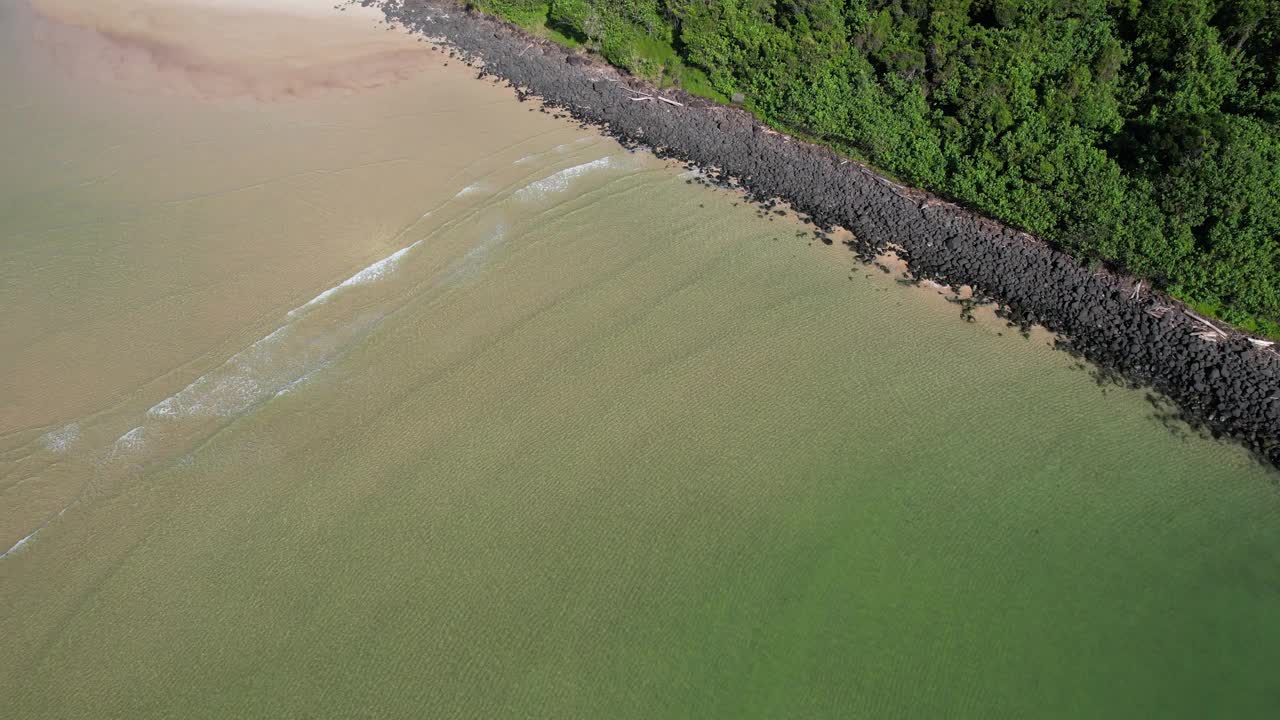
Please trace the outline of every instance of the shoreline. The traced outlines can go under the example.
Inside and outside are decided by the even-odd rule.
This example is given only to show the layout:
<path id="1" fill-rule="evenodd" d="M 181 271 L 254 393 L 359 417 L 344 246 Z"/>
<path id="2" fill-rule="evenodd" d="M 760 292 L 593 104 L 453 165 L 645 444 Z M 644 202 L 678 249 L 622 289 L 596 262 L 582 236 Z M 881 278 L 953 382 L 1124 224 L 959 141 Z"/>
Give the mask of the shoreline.
<path id="1" fill-rule="evenodd" d="M 600 61 L 533 36 L 507 22 L 468 10 L 452 0 L 358 0 L 358 4 L 380 9 L 391 24 L 450 48 L 479 69 L 478 77 L 494 76 L 512 85 L 519 100 L 533 98 L 632 147 L 644 146 L 660 157 L 676 159 L 707 170 L 711 180 L 744 193 L 753 201 L 771 210 L 776 198 L 786 202 L 803 218 L 828 231 L 844 227 L 854 236 L 844 243 L 866 264 L 887 250 L 897 253 L 917 280 L 934 282 L 957 291 L 968 285 L 977 301 L 996 304 L 999 315 L 1022 328 L 1041 326 L 1059 337 L 1058 347 L 1121 376 L 1133 387 L 1152 387 L 1177 404 L 1181 418 L 1196 428 L 1243 442 L 1260 459 L 1280 468 L 1280 357 L 1273 346 L 1199 317 L 1179 302 L 1144 289 L 1140 282 L 1083 267 L 1079 261 L 1035 238 L 920 191 L 904 187 L 829 149 L 768 129 L 746 111 L 673 90 L 659 90 Z"/>
<path id="2" fill-rule="evenodd" d="M 56 0 L 68 13 L 82 7 L 113 31 L 135 25 L 147 47 L 112 40 L 84 17 L 82 26 L 48 18 L 27 0 L 0 0 L 0 22 L 7 38 L 0 80 L 6 91 L 8 173 L 4 173 L 11 253 L 0 272 L 6 308 L 0 331 L 6 338 L 0 393 L 0 465 L 6 509 L 0 513 L 0 550 L 7 549 L 84 494 L 84 508 L 131 482 L 136 470 L 160 459 L 178 458 L 207 431 L 198 424 L 152 423 L 147 410 L 209 374 L 290 320 L 290 311 L 456 217 L 440 210 L 462 184 L 488 175 L 513 181 L 544 164 L 516 167 L 475 152 L 507 141 L 540 145 L 538 137 L 600 141 L 597 136 L 527 112 L 505 89 L 479 82 L 410 35 L 385 30 L 374 11 L 340 13 L 322 2 L 311 15 L 285 15 L 272 9 L 304 0 L 270 0 L 261 14 L 220 12 L 222 0 L 122 0 L 107 7 L 84 0 Z M 220 397 L 237 395 L 293 361 L 303 365 L 351 337 L 344 323 L 314 317 L 271 353 L 280 363 L 243 368 L 249 379 L 221 383 Z M 188 41 L 201 50 L 199 63 L 166 62 L 147 48 L 181 46 Z M 367 82 L 381 67 L 402 72 L 376 88 Z M 73 527 L 84 514 L 78 508 L 53 524 Z M 450 241 L 440 255 L 466 250 Z M 62 530 L 37 534 L 37 544 Z"/>
<path id="3" fill-rule="evenodd" d="M 337 93 L 351 94 L 395 84 L 425 70 L 433 61 L 430 51 L 414 38 L 379 30 L 380 16 L 374 9 L 356 6 L 341 14 L 321 0 L 274 0 L 260 4 L 245 0 L 127 0 L 118 6 L 102 6 L 80 0 L 16 0 L 13 7 L 27 16 L 33 43 L 41 45 L 49 61 L 69 74 L 142 93 L 167 92 L 209 99 L 272 101 Z"/>

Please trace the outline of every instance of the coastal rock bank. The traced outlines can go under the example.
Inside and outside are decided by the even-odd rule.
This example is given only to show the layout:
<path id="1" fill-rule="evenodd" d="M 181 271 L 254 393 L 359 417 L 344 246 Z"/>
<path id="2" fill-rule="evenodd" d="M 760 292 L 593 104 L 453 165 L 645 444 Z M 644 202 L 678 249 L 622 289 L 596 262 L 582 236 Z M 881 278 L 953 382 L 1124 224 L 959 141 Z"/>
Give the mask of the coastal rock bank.
<path id="1" fill-rule="evenodd" d="M 1217 435 L 1226 435 L 1244 442 L 1262 458 L 1280 467 L 1280 354 L 1248 337 L 1212 326 L 1172 300 L 1148 292 L 1130 280 L 1083 267 L 1079 261 L 1020 232 L 889 181 L 823 147 L 795 140 L 766 128 L 746 112 L 675 92 L 657 90 L 595 61 L 531 37 L 509 25 L 443 0 L 362 0 L 382 9 L 389 21 L 430 38 L 442 40 L 489 74 L 512 83 L 520 97 L 533 96 L 631 145 L 637 145 L 714 170 L 713 177 L 730 178 L 757 201 L 780 198 L 822 228 L 844 227 L 854 234 L 850 247 L 866 260 L 890 248 L 899 253 L 915 277 L 957 287 L 968 284 L 977 296 L 1000 304 L 1003 315 L 1022 325 L 1039 324 L 1059 334 L 1065 347 L 1136 385 L 1152 386 L 1176 402 L 1184 419 Z"/>

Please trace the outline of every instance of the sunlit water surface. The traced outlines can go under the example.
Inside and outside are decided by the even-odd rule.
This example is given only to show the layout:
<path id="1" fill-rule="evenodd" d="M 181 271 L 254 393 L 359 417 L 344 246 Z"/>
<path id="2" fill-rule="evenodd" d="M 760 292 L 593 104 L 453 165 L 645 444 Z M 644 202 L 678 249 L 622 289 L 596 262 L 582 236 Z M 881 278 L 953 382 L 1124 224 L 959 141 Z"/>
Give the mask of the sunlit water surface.
<path id="1" fill-rule="evenodd" d="M 0 546 L 0 695 L 9 717 L 699 717 L 1272 717 L 1280 703 L 1280 502 L 1276 477 L 1235 447 L 1206 440 L 1162 420 L 1141 392 L 1100 386 L 1070 358 L 994 322 L 960 323 L 957 307 L 808 239 L 805 227 L 695 184 L 680 169 L 543 115 L 422 48 L 395 60 L 381 88 L 327 84 L 286 98 L 213 74 L 186 88 L 170 83 L 191 67 L 88 74 L 74 51 L 85 37 L 35 22 L 8 0 L 0 13 L 0 157 Z"/>

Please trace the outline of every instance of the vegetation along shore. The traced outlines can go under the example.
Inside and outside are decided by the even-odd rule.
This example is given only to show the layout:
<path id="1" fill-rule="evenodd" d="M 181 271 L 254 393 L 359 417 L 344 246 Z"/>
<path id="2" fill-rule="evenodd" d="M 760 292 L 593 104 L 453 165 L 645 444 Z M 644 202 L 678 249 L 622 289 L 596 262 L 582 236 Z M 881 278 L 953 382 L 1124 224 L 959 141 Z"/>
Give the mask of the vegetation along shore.
<path id="1" fill-rule="evenodd" d="M 1198 309 L 1253 331 L 1280 337 L 1280 5 L 1268 0 L 1084 0 L 1080 2 L 1001 0 L 797 0 L 776 3 L 735 0 L 473 0 L 471 5 L 571 43 L 585 45 L 634 75 L 719 100 L 736 99 L 770 126 L 832 145 L 910 184 L 934 192 L 1052 242 L 1080 259 L 1112 265 L 1153 283 Z"/>
<path id="2" fill-rule="evenodd" d="M 823 228 L 842 227 L 854 233 L 849 246 L 865 260 L 891 248 L 903 258 L 915 277 L 973 289 L 975 296 L 998 303 L 1008 319 L 1023 325 L 1040 324 L 1059 334 L 1065 347 L 1136 384 L 1150 385 L 1177 402 L 1183 417 L 1215 434 L 1235 436 L 1272 463 L 1280 464 L 1280 356 L 1267 341 L 1242 334 L 1161 292 L 1151 292 L 1151 282 L 1109 271 L 1087 258 L 1097 254 L 1080 244 L 1061 249 L 927 193 L 909 189 L 828 147 L 774 131 L 749 112 L 615 70 L 585 54 L 456 3 L 437 0 L 365 0 L 381 8 L 391 22 L 445 43 L 489 74 L 511 83 L 521 97 L 534 96 L 632 145 L 639 144 L 712 170 L 713 177 L 741 188 L 759 202 L 779 197 Z M 1259 313 L 1274 301 L 1277 269 L 1273 234 L 1269 253 L 1233 262 L 1259 290 Z M 1065 195 L 1052 226 L 1100 242 L 1090 200 Z M 1223 217 L 1224 224 L 1265 217 L 1265 203 L 1280 203 L 1280 194 L 1264 183 L 1255 188 L 1256 201 Z M 1212 244 L 1191 242 L 1202 255 L 1188 261 L 1211 273 Z M 1106 191 L 1096 178 L 1080 177 L 1078 167 L 1069 181 L 1096 194 Z M 605 28 L 619 20 L 604 18 L 605 6 L 582 3 Z M 813 1 L 792 13 L 794 23 L 827 5 Z M 603 29 L 585 33 L 611 61 Z M 1019 223 L 1060 242 L 1066 237 L 1039 223 Z M 711 73 L 711 89 L 730 90 L 728 75 Z M 1220 168 L 1210 173 L 1223 183 L 1236 176 Z M 798 63 L 793 72 L 819 72 L 809 63 Z M 880 112 L 894 114 L 894 103 L 883 101 Z M 1240 52 L 1246 52 L 1253 34 L 1241 38 Z M 723 17 L 716 21 L 731 31 L 737 25 Z M 515 2 L 491 8 L 514 13 Z M 1254 164 L 1258 178 L 1266 175 L 1264 165 Z M 643 4 L 611 3 L 616 10 Z M 1130 251 L 1141 252 L 1140 246 L 1124 240 Z M 726 53 L 739 45 L 725 38 Z M 1250 146 L 1268 153 L 1266 141 Z M 1167 188 L 1154 194 L 1166 197 L 1175 191 Z M 1004 150 L 1006 162 L 1018 156 Z M 1269 32 L 1260 19 L 1258 32 Z"/>

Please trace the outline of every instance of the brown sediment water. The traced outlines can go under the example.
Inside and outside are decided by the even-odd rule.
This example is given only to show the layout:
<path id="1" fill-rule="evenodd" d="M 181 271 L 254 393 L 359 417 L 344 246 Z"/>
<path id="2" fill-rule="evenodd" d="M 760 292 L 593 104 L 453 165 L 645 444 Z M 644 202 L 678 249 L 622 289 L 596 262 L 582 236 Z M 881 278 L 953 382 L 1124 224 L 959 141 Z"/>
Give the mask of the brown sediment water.
<path id="1" fill-rule="evenodd" d="M 385 32 L 371 15 L 335 19 L 331 5 L 287 2 L 275 13 L 259 13 L 243 3 L 127 3 L 122 6 L 47 0 L 38 13 L 16 3 L 6 5 L 5 124 L 0 200 L 6 207 L 1 330 L 7 348 L 0 360 L 0 430 L 17 477 L 48 472 L 30 450 L 51 443 L 40 435 L 83 436 L 83 447 L 130 430 L 119 423 L 193 381 L 277 327 L 281 315 L 314 294 L 416 240 L 450 218 L 429 216 L 476 176 L 495 173 L 495 183 L 537 171 L 539 164 L 498 168 L 503 153 L 561 145 L 588 136 L 540 117 L 536 121 L 498 90 L 443 67 L 447 59 L 402 34 Z M 11 482 L 0 540 L 16 540 L 38 518 L 80 492 L 83 478 L 46 483 Z M 28 512 L 24 492 L 41 499 Z"/>
<path id="2" fill-rule="evenodd" d="M 1264 717 L 1274 708 L 1280 586 L 1280 506 L 1275 477 L 1239 448 L 1200 437 L 1165 417 L 1140 393 L 1099 383 L 1040 334 L 1026 339 L 989 316 L 961 323 L 956 304 L 811 239 L 809 228 L 694 182 L 698 176 L 537 112 L 441 53 L 325 4 L 293 0 L 264 13 L 246 3 L 42 3 L 43 18 L 1 3 L 0 234 L 0 584 L 0 698 L 19 717 L 389 717 L 1202 716 Z"/>
<path id="3" fill-rule="evenodd" d="M 274 0 L 268 3 L 230 0 L 127 0 L 122 3 L 88 3 L 81 0 L 32 0 L 36 12 L 27 29 L 42 46 L 43 58 L 81 77 L 148 94 L 163 90 L 208 98 L 247 97 L 268 100 L 342 92 L 353 93 L 397 83 L 435 64 L 427 47 L 402 33 L 372 31 L 380 15 L 357 5 L 344 8 L 347 18 L 321 0 Z"/>

